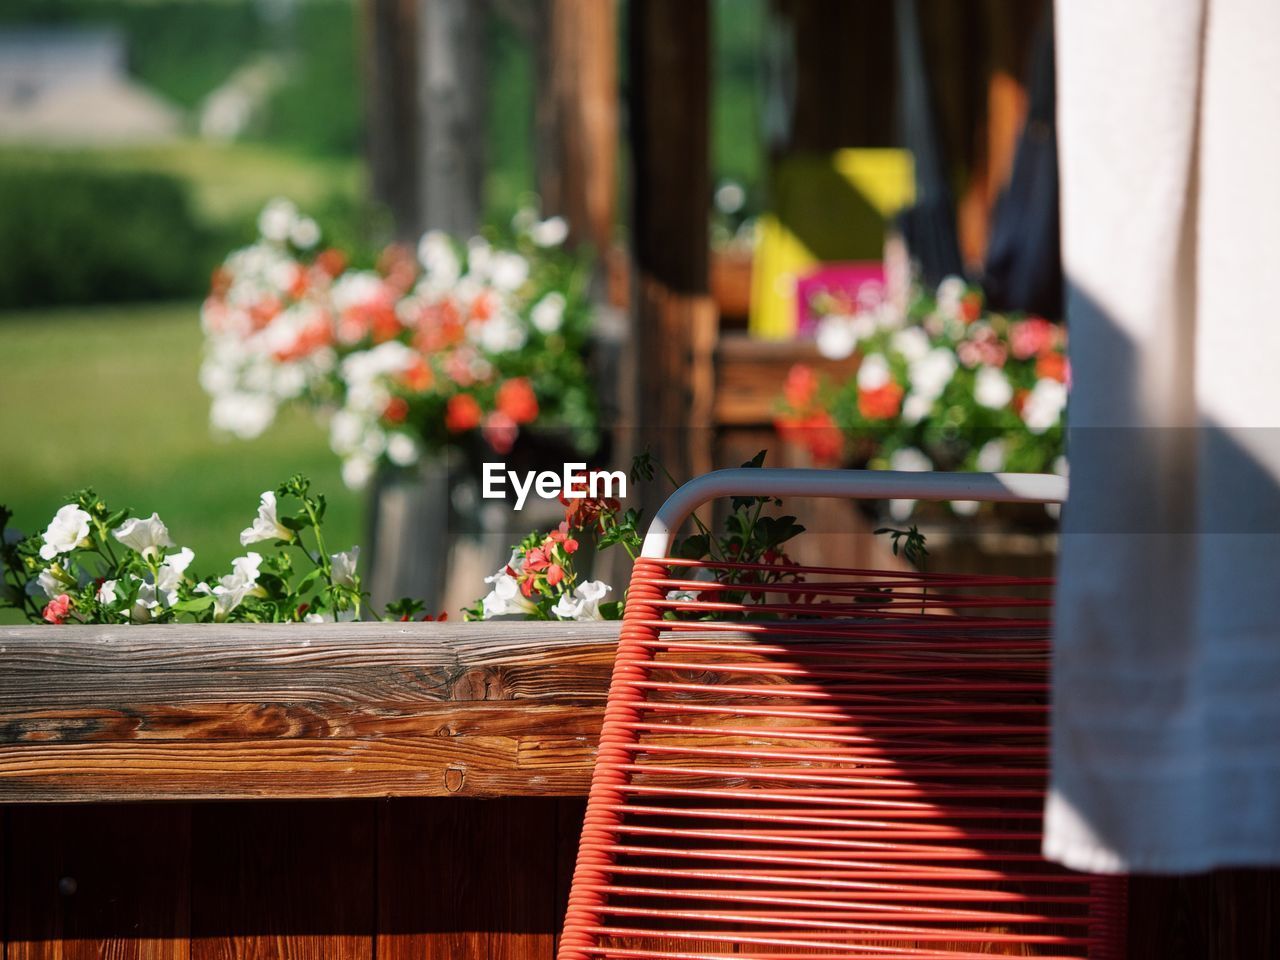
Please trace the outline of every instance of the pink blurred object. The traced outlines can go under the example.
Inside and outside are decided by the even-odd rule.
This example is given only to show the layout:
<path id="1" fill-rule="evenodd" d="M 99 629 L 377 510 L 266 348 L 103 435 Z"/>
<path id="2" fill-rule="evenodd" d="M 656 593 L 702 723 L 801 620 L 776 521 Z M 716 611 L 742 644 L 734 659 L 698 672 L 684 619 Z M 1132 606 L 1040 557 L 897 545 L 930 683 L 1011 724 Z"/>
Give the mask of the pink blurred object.
<path id="1" fill-rule="evenodd" d="M 824 312 L 852 313 L 879 305 L 886 295 L 884 263 L 877 261 L 821 263 L 811 271 L 798 277 L 796 283 L 796 329 L 798 337 L 813 336 Z M 838 305 L 837 309 L 815 310 L 814 300 L 828 297 Z"/>

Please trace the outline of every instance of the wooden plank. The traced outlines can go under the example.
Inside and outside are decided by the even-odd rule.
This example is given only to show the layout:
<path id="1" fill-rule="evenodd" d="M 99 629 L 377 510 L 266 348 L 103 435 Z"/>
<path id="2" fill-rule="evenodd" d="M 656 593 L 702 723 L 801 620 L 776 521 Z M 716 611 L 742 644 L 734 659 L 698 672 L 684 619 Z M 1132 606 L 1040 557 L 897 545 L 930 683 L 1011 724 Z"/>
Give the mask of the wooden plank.
<path id="1" fill-rule="evenodd" d="M 9 960 L 189 960 L 189 918 L 190 808 L 184 805 L 136 805 L 87 809 L 62 806 L 17 807 L 8 811 L 5 887 Z"/>
<path id="2" fill-rule="evenodd" d="M 45 801 L 92 802 L 109 800 L 368 797 L 403 796 L 552 796 L 585 794 L 590 778 L 591 753 L 588 737 L 575 742 L 575 750 L 540 751 L 513 737 L 420 737 L 378 739 L 161 741 L 130 743 L 30 744 L 0 747 L 0 800 L 10 802 Z"/>
<path id="3" fill-rule="evenodd" d="M 552 960 L 560 916 L 556 894 L 558 804 L 553 800 L 511 799 L 491 801 L 392 800 L 380 806 L 378 840 L 378 929 L 377 956 L 382 960 Z"/>
<path id="4" fill-rule="evenodd" d="M 303 626 L 22 627 L 0 629 L 0 801 L 411 796 L 582 795 L 589 780 L 590 745 L 599 728 L 618 624 L 480 624 L 375 624 Z M 535 747 L 543 739 L 563 745 L 545 753 Z"/>
<path id="5" fill-rule="evenodd" d="M 191 960 L 371 960 L 373 953 L 375 906 L 374 803 L 366 801 L 318 803 L 200 804 L 193 808 Z"/>

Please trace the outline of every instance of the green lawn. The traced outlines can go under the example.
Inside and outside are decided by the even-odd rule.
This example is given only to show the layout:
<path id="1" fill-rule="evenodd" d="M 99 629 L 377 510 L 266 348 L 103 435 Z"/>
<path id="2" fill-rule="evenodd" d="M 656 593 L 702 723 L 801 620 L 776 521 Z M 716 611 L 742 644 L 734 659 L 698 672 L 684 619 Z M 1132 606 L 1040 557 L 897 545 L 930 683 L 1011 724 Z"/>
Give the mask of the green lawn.
<path id="1" fill-rule="evenodd" d="M 286 416 L 262 437 L 251 442 L 211 437 L 207 424 L 208 403 L 196 380 L 201 346 L 197 303 L 181 303 L 0 314 L 0 500 L 15 511 L 14 525 L 26 532 L 41 531 L 70 492 L 91 485 L 111 504 L 160 514 L 177 542 L 196 551 L 195 573 L 220 572 L 240 552 L 238 534 L 254 517 L 258 495 L 298 471 L 312 477 L 314 488 L 330 495 L 325 537 L 334 550 L 361 540 L 363 498 L 342 486 L 337 459 L 328 451 L 324 429 L 302 414 Z M 2 611 L 0 622 L 13 622 L 13 611 Z"/>

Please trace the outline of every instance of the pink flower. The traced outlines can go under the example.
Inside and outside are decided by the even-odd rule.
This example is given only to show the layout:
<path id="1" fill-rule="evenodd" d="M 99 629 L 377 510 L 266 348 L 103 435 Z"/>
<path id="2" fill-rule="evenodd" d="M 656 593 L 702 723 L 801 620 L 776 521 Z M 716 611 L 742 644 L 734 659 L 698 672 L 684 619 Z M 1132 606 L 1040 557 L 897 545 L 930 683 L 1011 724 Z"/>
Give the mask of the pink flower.
<path id="1" fill-rule="evenodd" d="M 1011 348 L 1015 357 L 1020 360 L 1026 360 L 1055 346 L 1058 338 L 1058 327 L 1043 318 L 1030 318 L 1011 325 L 1009 338 Z"/>
<path id="2" fill-rule="evenodd" d="M 57 596 L 46 605 L 42 613 L 43 619 L 47 622 L 53 624 L 64 624 L 69 614 L 72 606 L 71 598 L 65 593 Z"/>
<path id="3" fill-rule="evenodd" d="M 508 414 L 502 411 L 494 411 L 485 418 L 482 428 L 482 434 L 487 442 L 497 453 L 504 454 L 508 453 L 514 445 L 518 432 L 518 425 Z"/>

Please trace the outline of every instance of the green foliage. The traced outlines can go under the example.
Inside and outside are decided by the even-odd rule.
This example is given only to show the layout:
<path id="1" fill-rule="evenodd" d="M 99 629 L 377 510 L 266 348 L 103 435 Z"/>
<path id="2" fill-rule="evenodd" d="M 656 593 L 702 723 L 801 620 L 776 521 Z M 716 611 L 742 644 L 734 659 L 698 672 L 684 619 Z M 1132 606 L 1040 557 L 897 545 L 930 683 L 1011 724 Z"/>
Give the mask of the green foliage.
<path id="1" fill-rule="evenodd" d="M 923 571 L 929 553 L 926 545 L 927 541 L 925 535 L 920 532 L 914 523 L 906 530 L 888 527 L 878 528 L 873 532 L 877 535 L 888 535 L 891 539 L 891 547 L 894 557 L 900 554 L 917 569 Z"/>
<path id="2" fill-rule="evenodd" d="M 325 538 L 341 545 L 360 541 L 364 498 L 346 489 L 323 432 L 303 411 L 288 413 L 263 437 L 231 446 L 209 435 L 208 402 L 197 380 L 201 338 L 197 302 L 158 305 L 76 308 L 0 314 L 0 352 L 5 362 L 0 380 L 0 426 L 0 499 L 17 513 L 16 526 L 28 533 L 66 502 L 65 494 L 92 478 L 97 492 L 111 503 L 144 505 L 158 512 L 207 569 L 227 568 L 241 550 L 238 537 L 260 492 L 294 471 L 303 470 L 330 495 L 325 523 Z M 14 612 L 0 610 L 0 624 L 13 622 Z"/>
<path id="3" fill-rule="evenodd" d="M 153 299 L 197 295 L 203 290 L 224 238 L 196 221 L 187 189 L 179 180 L 162 174 L 113 172 L 67 168 L 63 169 L 9 169 L 0 180 L 0 307 L 17 307 L 59 303 Z"/>
<path id="4" fill-rule="evenodd" d="M 315 154 L 352 155 L 359 152 L 362 136 L 361 78 L 359 74 L 357 45 L 360 26 L 355 5 L 349 0 L 312 0 L 297 6 L 288 27 L 287 45 L 288 69 L 286 80 L 269 101 L 263 137 L 268 142 L 284 144 Z"/>
<path id="5" fill-rule="evenodd" d="M 329 554 L 322 531 L 326 498 L 311 493 L 309 480 L 297 474 L 273 492 L 263 493 L 255 522 L 240 535 L 241 543 L 275 551 L 264 556 L 253 549 L 234 561 L 229 575 L 198 577 L 188 571 L 195 554 L 187 548 L 170 552 L 176 545 L 158 514 L 131 519 L 129 509 L 112 510 L 91 488 L 79 491 L 60 509 L 45 533 L 19 537 L 5 531 L 12 512 L 0 506 L 0 605 L 19 609 L 30 621 L 55 623 L 272 622 L 359 620 L 366 599 L 356 569 L 358 550 Z"/>

